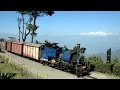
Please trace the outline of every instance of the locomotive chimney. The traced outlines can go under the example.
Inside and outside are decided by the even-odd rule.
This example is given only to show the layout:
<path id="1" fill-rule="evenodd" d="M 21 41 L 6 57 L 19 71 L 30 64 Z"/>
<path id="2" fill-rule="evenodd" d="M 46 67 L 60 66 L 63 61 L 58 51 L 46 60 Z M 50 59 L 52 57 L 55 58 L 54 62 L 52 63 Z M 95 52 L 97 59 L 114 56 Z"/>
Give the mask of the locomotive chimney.
<path id="1" fill-rule="evenodd" d="M 77 56 L 79 56 L 80 52 L 79 54 L 80 48 L 80 44 L 77 44 Z"/>

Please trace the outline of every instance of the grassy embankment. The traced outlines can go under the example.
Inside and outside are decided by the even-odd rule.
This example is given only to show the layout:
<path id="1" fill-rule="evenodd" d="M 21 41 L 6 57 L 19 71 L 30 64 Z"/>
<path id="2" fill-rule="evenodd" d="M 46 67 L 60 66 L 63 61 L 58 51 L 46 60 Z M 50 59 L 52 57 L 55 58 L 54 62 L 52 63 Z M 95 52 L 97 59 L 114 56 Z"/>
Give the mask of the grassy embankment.
<path id="1" fill-rule="evenodd" d="M 5 56 L 0 55 L 0 79 L 30 79 L 35 78 L 30 74 L 29 74 L 26 72 L 25 72 L 23 68 L 17 66 L 17 65 L 9 63 L 9 58 L 3 57 Z"/>

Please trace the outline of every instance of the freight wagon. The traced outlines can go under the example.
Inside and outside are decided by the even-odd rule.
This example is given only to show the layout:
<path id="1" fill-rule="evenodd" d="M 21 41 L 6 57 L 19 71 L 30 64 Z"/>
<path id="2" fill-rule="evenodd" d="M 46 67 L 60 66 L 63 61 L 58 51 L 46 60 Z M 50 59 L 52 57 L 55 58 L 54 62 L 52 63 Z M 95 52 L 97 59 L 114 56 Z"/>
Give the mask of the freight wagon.
<path id="1" fill-rule="evenodd" d="M 23 54 L 23 47 L 24 43 L 23 42 L 19 42 L 15 41 L 17 42 L 13 41 L 15 42 L 11 42 L 11 46 L 12 44 L 11 48 L 11 52 L 22 56 Z"/>
<path id="2" fill-rule="evenodd" d="M 26 57 L 34 59 L 38 61 L 40 60 L 41 56 L 41 51 L 42 45 L 29 43 L 25 43 L 23 46 L 23 56 Z"/>

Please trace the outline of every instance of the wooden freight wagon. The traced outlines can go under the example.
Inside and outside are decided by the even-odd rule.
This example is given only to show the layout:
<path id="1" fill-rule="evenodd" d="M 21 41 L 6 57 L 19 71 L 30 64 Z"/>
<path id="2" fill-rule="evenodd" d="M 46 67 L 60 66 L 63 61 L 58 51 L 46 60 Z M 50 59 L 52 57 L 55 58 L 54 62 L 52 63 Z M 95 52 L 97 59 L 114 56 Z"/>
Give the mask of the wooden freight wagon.
<path id="1" fill-rule="evenodd" d="M 11 52 L 13 52 L 14 53 L 22 56 L 23 54 L 23 44 L 25 43 L 21 42 L 12 42 L 12 48 Z"/>
<path id="2" fill-rule="evenodd" d="M 11 52 L 12 46 L 12 41 L 6 41 L 6 50 L 10 52 Z"/>
<path id="3" fill-rule="evenodd" d="M 23 56 L 37 60 L 40 60 L 41 56 L 41 51 L 42 45 L 38 44 L 26 43 L 23 45 Z"/>

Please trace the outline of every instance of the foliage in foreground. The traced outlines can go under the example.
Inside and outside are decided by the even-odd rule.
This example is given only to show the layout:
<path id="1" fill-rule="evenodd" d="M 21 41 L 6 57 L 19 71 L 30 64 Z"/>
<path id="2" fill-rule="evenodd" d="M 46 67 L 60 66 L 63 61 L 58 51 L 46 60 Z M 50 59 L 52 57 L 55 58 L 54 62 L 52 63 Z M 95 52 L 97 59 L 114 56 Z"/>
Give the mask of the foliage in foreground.
<path id="1" fill-rule="evenodd" d="M 25 68 L 22 68 L 19 66 L 15 64 L 11 63 L 9 63 L 9 58 L 7 58 L 4 56 L 0 55 L 0 67 L 2 71 L 0 71 L 0 79 L 29 79 L 36 78 L 32 76 L 34 75 L 28 73 L 28 72 L 23 69 Z"/>
<path id="2" fill-rule="evenodd" d="M 104 61 L 100 58 L 101 57 L 93 56 L 86 59 L 87 64 L 89 61 L 90 65 L 95 65 L 95 71 L 97 71 L 103 73 L 112 74 L 118 76 L 120 76 L 120 60 L 117 58 L 112 59 L 111 63 L 102 62 Z"/>
<path id="3" fill-rule="evenodd" d="M 15 73 L 10 73 L 0 72 L 0 79 L 11 79 L 17 74 Z"/>

